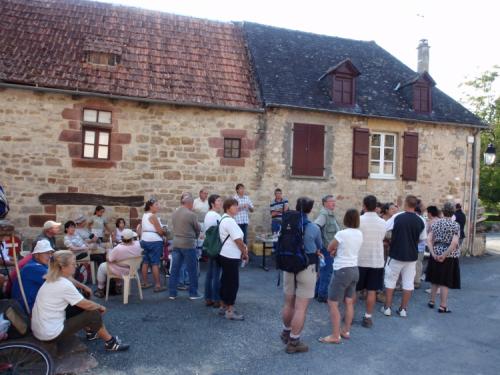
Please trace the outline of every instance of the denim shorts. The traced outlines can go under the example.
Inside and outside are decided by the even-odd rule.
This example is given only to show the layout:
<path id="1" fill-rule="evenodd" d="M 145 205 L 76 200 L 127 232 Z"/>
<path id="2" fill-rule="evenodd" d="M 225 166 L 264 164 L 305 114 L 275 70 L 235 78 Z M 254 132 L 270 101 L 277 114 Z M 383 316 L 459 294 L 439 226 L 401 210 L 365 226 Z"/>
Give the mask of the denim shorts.
<path id="1" fill-rule="evenodd" d="M 143 261 L 146 264 L 155 265 L 159 265 L 161 256 L 163 252 L 163 241 L 141 241 L 141 246 L 144 250 Z"/>

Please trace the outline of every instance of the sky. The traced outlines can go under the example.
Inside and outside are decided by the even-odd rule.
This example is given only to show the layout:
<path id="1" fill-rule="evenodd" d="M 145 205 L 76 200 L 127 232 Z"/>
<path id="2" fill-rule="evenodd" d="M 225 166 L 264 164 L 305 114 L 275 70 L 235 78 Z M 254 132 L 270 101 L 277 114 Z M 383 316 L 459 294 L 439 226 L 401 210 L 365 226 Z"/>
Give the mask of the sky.
<path id="1" fill-rule="evenodd" d="M 420 39 L 428 39 L 430 47 L 430 73 L 441 90 L 457 100 L 465 98 L 464 92 L 468 89 L 459 86 L 466 81 L 474 78 L 500 64 L 500 48 L 497 39 L 500 33 L 496 26 L 499 19 L 500 4 L 490 0 L 465 1 L 461 0 L 360 0 L 356 1 L 314 0 L 303 1 L 259 0 L 99 0 L 101 1 L 220 21 L 247 21 L 308 32 L 361 40 L 372 40 L 415 71 L 417 63 L 417 46 Z M 494 88 L 495 95 L 500 96 L 500 78 Z"/>

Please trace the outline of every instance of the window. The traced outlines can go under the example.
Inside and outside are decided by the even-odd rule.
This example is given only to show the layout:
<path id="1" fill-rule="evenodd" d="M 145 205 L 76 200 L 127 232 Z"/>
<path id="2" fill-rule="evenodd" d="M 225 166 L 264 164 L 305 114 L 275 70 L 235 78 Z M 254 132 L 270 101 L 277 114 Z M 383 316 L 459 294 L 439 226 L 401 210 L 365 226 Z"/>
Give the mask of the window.
<path id="1" fill-rule="evenodd" d="M 89 128 L 85 128 L 83 132 L 83 158 L 101 159 L 105 160 L 109 159 L 110 131 L 109 130 L 95 129 Z"/>
<path id="2" fill-rule="evenodd" d="M 111 112 L 91 109 L 84 109 L 83 112 L 83 119 L 84 123 L 93 123 L 110 125 L 111 123 Z"/>
<path id="3" fill-rule="evenodd" d="M 118 64 L 120 59 L 120 57 L 112 53 L 99 52 L 95 52 L 91 51 L 93 52 L 87 52 L 86 57 L 86 61 L 89 63 L 99 65 L 105 65 L 114 66 Z"/>
<path id="4" fill-rule="evenodd" d="M 325 129 L 324 125 L 294 124 L 293 133 L 292 167 L 292 175 L 295 176 L 318 177 L 323 177 L 325 172 L 324 161 L 324 149 Z"/>
<path id="5" fill-rule="evenodd" d="M 430 91 L 430 87 L 427 85 L 416 84 L 413 89 L 414 100 L 414 110 L 418 112 L 422 112 L 429 113 L 431 108 L 430 97 L 431 99 Z"/>
<path id="6" fill-rule="evenodd" d="M 224 138 L 224 158 L 240 158 L 241 154 L 241 139 L 237 138 Z"/>
<path id="7" fill-rule="evenodd" d="M 396 134 L 380 133 L 373 133 L 371 137 L 370 148 L 370 177 L 375 178 L 395 178 L 396 174 Z"/>
<path id="8" fill-rule="evenodd" d="M 335 75 L 333 78 L 333 101 L 335 104 L 346 105 L 354 105 L 354 81 L 353 77 L 341 75 Z"/>

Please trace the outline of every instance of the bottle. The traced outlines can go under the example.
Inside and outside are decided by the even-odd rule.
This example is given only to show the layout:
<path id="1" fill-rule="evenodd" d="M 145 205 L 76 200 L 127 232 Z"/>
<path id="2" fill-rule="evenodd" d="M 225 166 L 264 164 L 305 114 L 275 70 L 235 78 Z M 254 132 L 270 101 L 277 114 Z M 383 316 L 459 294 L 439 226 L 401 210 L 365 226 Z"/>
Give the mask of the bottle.
<path id="1" fill-rule="evenodd" d="M 319 258 L 320 269 L 321 268 L 322 268 L 326 266 L 326 262 L 325 261 L 324 256 L 320 255 Z"/>

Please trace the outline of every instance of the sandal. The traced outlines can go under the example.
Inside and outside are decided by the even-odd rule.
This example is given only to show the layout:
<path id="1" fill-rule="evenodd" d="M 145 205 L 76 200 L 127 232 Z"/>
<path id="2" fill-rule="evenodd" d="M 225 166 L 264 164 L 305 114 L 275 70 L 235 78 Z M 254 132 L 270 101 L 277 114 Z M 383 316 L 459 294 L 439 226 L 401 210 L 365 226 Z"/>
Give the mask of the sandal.
<path id="1" fill-rule="evenodd" d="M 350 333 L 349 331 L 347 332 L 342 332 L 341 331 L 340 336 L 345 339 L 350 339 Z"/>
<path id="2" fill-rule="evenodd" d="M 147 289 L 152 287 L 154 285 L 147 283 L 142 283 L 141 285 L 141 289 Z"/>
<path id="3" fill-rule="evenodd" d="M 321 337 L 317 340 L 321 343 L 328 344 L 341 344 L 342 342 L 341 337 L 340 337 L 337 339 L 332 339 L 332 337 L 331 335 L 327 335 L 329 336 Z"/>
<path id="4" fill-rule="evenodd" d="M 105 297 L 105 293 L 103 289 L 98 289 L 93 293 L 95 297 L 99 298 L 103 298 Z"/>
<path id="5" fill-rule="evenodd" d="M 155 293 L 161 292 L 167 290 L 167 288 L 162 286 L 163 287 L 155 287 L 153 291 Z"/>
<path id="6" fill-rule="evenodd" d="M 428 304 L 427 304 L 429 308 L 433 309 L 435 306 L 435 302 L 433 301 L 429 301 Z"/>
<path id="7" fill-rule="evenodd" d="M 450 311 L 447 307 L 440 306 L 438 310 L 438 313 L 451 313 L 451 309 Z"/>

